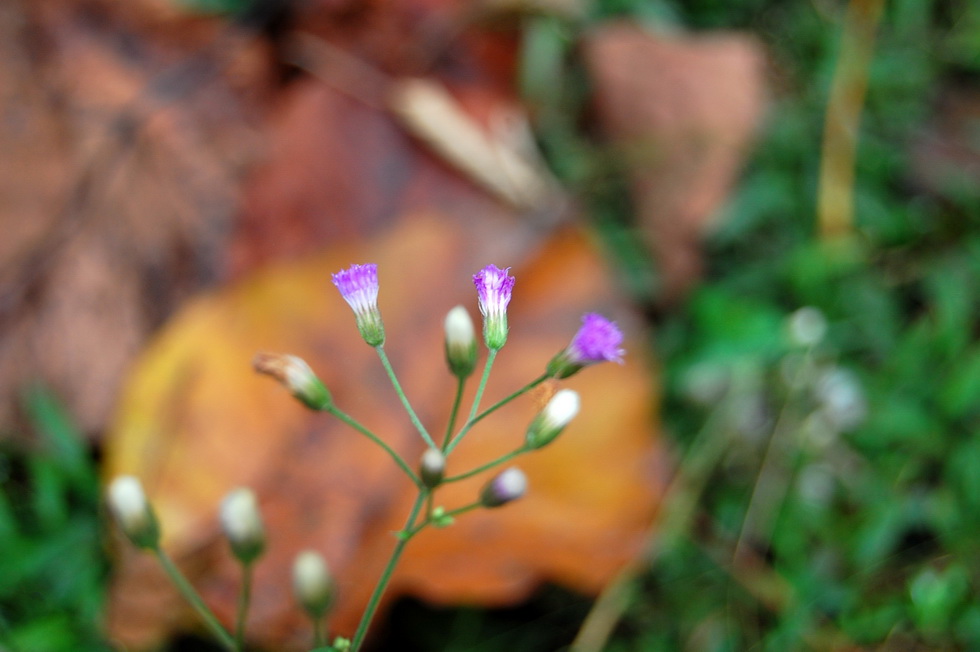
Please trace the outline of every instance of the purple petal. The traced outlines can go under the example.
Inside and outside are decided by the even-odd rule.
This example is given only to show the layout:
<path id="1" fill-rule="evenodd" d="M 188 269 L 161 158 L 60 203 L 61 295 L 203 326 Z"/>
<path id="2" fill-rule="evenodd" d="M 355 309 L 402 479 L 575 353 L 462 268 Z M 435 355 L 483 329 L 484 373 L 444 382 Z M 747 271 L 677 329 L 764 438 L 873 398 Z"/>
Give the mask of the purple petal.
<path id="1" fill-rule="evenodd" d="M 484 316 L 501 314 L 505 312 L 511 298 L 512 291 L 515 281 L 514 277 L 508 275 L 510 268 L 501 269 L 492 264 L 490 264 L 473 276 L 474 284 L 478 292 L 480 310 Z"/>
<path id="2" fill-rule="evenodd" d="M 371 310 L 376 309 L 379 287 L 376 264 L 354 264 L 349 268 L 332 275 L 332 281 L 339 290 L 346 301 L 357 314 L 363 314 Z"/>
<path id="3" fill-rule="evenodd" d="M 574 337 L 569 347 L 569 355 L 576 363 L 587 364 L 605 361 L 622 362 L 622 357 L 625 352 L 621 347 L 623 340 L 623 335 L 615 323 L 596 313 L 589 313 L 583 316 L 583 323 L 579 330 Z"/>

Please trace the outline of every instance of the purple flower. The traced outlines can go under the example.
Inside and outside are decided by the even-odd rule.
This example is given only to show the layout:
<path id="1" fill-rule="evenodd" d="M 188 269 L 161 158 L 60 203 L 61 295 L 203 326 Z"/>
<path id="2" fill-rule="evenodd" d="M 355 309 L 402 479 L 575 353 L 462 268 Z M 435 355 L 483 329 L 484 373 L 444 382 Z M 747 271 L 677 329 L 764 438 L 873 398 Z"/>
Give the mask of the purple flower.
<path id="1" fill-rule="evenodd" d="M 583 316 L 583 323 L 568 348 L 569 356 L 573 361 L 587 364 L 605 361 L 622 362 L 622 356 L 625 352 L 621 347 L 623 340 L 623 335 L 615 323 L 596 313 L 589 313 Z"/>
<path id="2" fill-rule="evenodd" d="M 381 346 L 384 342 L 384 329 L 377 303 L 379 287 L 376 264 L 354 264 L 349 268 L 332 275 L 332 281 L 339 290 L 345 300 L 354 311 L 359 331 L 367 343 L 372 346 Z"/>
<path id="3" fill-rule="evenodd" d="M 484 318 L 484 336 L 487 347 L 494 350 L 498 350 L 506 343 L 508 329 L 507 322 L 507 307 L 510 301 L 515 279 L 507 274 L 510 268 L 500 269 L 491 264 L 484 268 L 473 277 L 474 284 L 478 292 L 480 310 Z"/>
<path id="4" fill-rule="evenodd" d="M 590 313 L 583 316 L 583 323 L 567 348 L 552 359 L 548 366 L 548 373 L 557 378 L 567 378 L 585 366 L 604 361 L 622 363 L 622 357 L 625 352 L 621 347 L 623 340 L 622 333 L 615 323 L 596 313 Z"/>

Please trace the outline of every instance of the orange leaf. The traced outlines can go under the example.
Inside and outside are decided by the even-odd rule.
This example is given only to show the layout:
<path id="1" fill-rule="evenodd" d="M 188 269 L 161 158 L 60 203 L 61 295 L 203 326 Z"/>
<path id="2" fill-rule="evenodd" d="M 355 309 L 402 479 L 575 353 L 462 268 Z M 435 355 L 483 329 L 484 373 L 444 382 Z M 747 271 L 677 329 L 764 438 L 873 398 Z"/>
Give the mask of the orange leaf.
<path id="1" fill-rule="evenodd" d="M 331 390 L 337 404 L 383 437 L 414 466 L 425 447 L 400 408 L 374 352 L 359 339 L 350 310 L 329 282 L 329 274 L 356 262 L 378 262 L 381 287 L 380 306 L 388 335 L 386 348 L 411 401 L 436 438 L 441 437 L 455 385 L 442 360 L 442 319 L 451 306 L 463 302 L 477 315 L 470 275 L 486 263 L 484 240 L 465 236 L 456 222 L 417 214 L 371 245 L 338 248 L 311 259 L 255 273 L 236 286 L 193 302 L 169 325 L 136 368 L 106 448 L 108 474 L 134 473 L 142 478 L 163 522 L 166 544 L 222 619 L 232 619 L 239 577 L 216 526 L 215 509 L 223 494 L 241 484 L 255 488 L 269 531 L 269 552 L 257 565 L 256 590 L 249 630 L 257 642 L 275 649 L 301 649 L 310 642 L 308 628 L 290 595 L 290 567 L 296 552 L 313 546 L 325 555 L 337 579 L 339 599 L 331 616 L 331 632 L 352 633 L 416 493 L 412 485 L 383 452 L 339 421 L 305 411 L 279 387 L 249 371 L 249 363 L 256 350 L 284 351 L 305 357 Z M 597 365 L 566 382 L 583 396 L 583 411 L 556 443 L 517 462 L 530 476 L 529 496 L 503 509 L 468 513 L 447 529 L 424 532 L 411 542 L 385 599 L 408 594 L 443 603 L 512 604 L 545 580 L 593 593 L 638 552 L 661 490 L 649 378 L 638 341 L 631 340 L 626 365 Z M 635 333 L 629 313 L 622 310 L 601 263 L 579 233 L 558 236 L 524 264 L 497 258 L 496 264 L 515 263 L 516 288 L 510 311 L 511 337 L 498 358 L 486 395 L 485 406 L 539 375 L 550 357 L 567 344 L 585 310 L 601 310 Z M 110 611 L 110 632 L 128 647 L 143 647 L 194 621 L 145 558 L 126 553 L 121 560 Z M 449 474 L 461 472 L 520 445 L 527 425 L 554 387 L 548 387 L 512 403 L 479 425 L 449 458 Z M 435 501 L 449 509 L 471 502 L 485 477 L 441 487 Z"/>

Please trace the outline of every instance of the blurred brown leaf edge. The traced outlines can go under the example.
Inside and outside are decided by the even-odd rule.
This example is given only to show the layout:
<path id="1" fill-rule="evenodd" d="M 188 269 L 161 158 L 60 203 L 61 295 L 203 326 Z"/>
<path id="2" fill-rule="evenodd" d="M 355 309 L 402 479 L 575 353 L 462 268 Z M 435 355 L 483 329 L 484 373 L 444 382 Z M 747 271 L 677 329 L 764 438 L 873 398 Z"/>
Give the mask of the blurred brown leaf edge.
<path id="1" fill-rule="evenodd" d="M 399 222 L 383 237 L 362 245 L 342 245 L 302 262 L 268 266 L 235 285 L 191 302 L 166 328 L 137 364 L 106 445 L 106 474 L 133 473 L 142 478 L 163 522 L 166 544 L 225 622 L 233 617 L 239 574 L 218 534 L 214 510 L 222 496 L 237 485 L 255 488 L 269 531 L 269 550 L 258 566 L 249 638 L 268 648 L 298 650 L 309 644 L 309 628 L 290 597 L 290 565 L 298 551 L 311 547 L 324 553 L 336 577 L 339 597 L 330 619 L 332 632 L 351 634 L 414 498 L 414 488 L 383 453 L 341 423 L 304 410 L 273 383 L 250 372 L 249 361 L 256 350 L 288 351 L 306 358 L 332 391 L 337 404 L 376 431 L 413 464 L 424 447 L 400 408 L 372 349 L 359 340 L 350 310 L 329 284 L 329 274 L 355 261 L 377 261 L 381 283 L 380 305 L 388 334 L 386 348 L 420 417 L 435 433 L 443 429 L 454 385 L 442 355 L 442 318 L 457 301 L 475 311 L 475 293 L 469 280 L 483 247 L 452 220 L 419 213 Z M 627 364 L 598 364 L 566 382 L 582 394 L 583 412 L 555 444 L 518 462 L 531 479 L 527 498 L 503 509 L 469 514 L 447 529 L 425 532 L 411 543 L 385 599 L 409 595 L 444 604 L 509 604 L 522 599 L 545 580 L 591 595 L 640 551 L 666 477 L 655 431 L 654 391 L 638 325 L 611 285 L 607 270 L 580 233 L 568 230 L 512 269 L 517 281 L 510 311 L 511 337 L 499 357 L 487 393 L 488 404 L 538 375 L 550 357 L 568 343 L 584 311 L 598 310 L 618 319 L 629 334 Z M 195 622 L 149 558 L 122 547 L 110 600 L 109 632 L 129 648 L 144 649 Z M 519 445 L 530 419 L 555 388 L 550 386 L 507 407 L 472 433 L 450 460 L 449 474 L 463 471 Z M 485 478 L 475 478 L 440 489 L 436 502 L 450 509 L 472 501 Z"/>
<path id="2" fill-rule="evenodd" d="M 583 55 L 594 86 L 593 99 L 599 127 L 619 156 L 625 171 L 629 174 L 638 227 L 654 254 L 663 283 L 663 301 L 679 301 L 700 279 L 702 272 L 702 242 L 737 179 L 763 117 L 767 103 L 766 82 L 766 58 L 761 44 L 745 34 L 719 32 L 699 35 L 660 33 L 626 22 L 614 22 L 596 28 L 585 40 Z"/>

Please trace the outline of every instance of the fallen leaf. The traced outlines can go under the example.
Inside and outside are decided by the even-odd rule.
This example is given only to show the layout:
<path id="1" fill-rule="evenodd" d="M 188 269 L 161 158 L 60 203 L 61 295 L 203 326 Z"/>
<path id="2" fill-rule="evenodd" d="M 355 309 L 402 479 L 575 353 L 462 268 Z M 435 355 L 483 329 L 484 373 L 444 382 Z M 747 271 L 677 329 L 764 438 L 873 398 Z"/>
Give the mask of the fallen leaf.
<path id="1" fill-rule="evenodd" d="M 219 267 L 214 253 L 234 211 L 241 169 L 254 151 L 255 140 L 248 126 L 253 116 L 221 67 L 249 48 L 246 43 L 193 57 L 184 50 L 139 31 L 101 8 L 76 2 L 5 3 L 0 10 L 0 142 L 6 163 L 0 169 L 0 226 L 5 234 L 0 269 L 0 423 L 10 424 L 22 385 L 40 380 L 62 397 L 80 428 L 93 435 L 103 428 L 116 396 L 119 380 L 147 335 L 182 297 L 216 278 Z"/>
<path id="2" fill-rule="evenodd" d="M 489 133 L 468 116 L 445 88 L 431 80 L 411 79 L 398 82 L 390 92 L 389 105 L 409 132 L 420 138 L 449 162 L 493 193 L 518 209 L 538 211 L 556 203 L 559 187 L 533 148 L 533 138 L 524 116 L 515 109 L 508 114 L 501 111 L 493 120 L 493 128 Z"/>
<path id="3" fill-rule="evenodd" d="M 585 40 L 584 54 L 594 87 L 594 98 L 599 124 L 613 146 L 621 149 L 631 176 L 639 224 L 656 256 L 664 281 L 663 295 L 667 301 L 677 300 L 701 274 L 700 244 L 707 227 L 726 198 L 748 152 L 765 106 L 765 59 L 759 45 L 749 37 L 735 34 L 683 35 L 655 33 L 628 23 L 613 23 L 598 29 Z"/>
<path id="4" fill-rule="evenodd" d="M 470 275 L 486 264 L 486 239 L 471 237 L 458 222 L 415 213 L 373 243 L 342 245 L 304 261 L 270 267 L 188 305 L 155 341 L 135 369 L 105 448 L 107 474 L 133 473 L 142 478 L 163 523 L 166 545 L 225 622 L 233 616 L 239 574 L 218 534 L 214 510 L 224 493 L 243 484 L 256 489 L 269 533 L 268 555 L 258 564 L 250 633 L 256 644 L 279 650 L 306 649 L 310 630 L 290 597 L 290 566 L 297 551 L 311 547 L 323 552 L 337 579 L 339 598 L 330 620 L 331 632 L 350 636 L 406 516 L 415 489 L 381 450 L 335 419 L 308 412 L 272 382 L 251 372 L 249 362 L 257 350 L 290 352 L 307 359 L 333 393 L 337 405 L 379 433 L 414 466 L 425 447 L 400 408 L 374 352 L 359 339 L 350 310 L 330 284 L 329 275 L 355 261 L 378 261 L 387 351 L 420 418 L 438 438 L 445 426 L 454 385 L 442 355 L 442 319 L 451 306 L 463 302 L 476 315 Z M 540 374 L 549 358 L 568 343 L 584 311 L 597 310 L 618 318 L 630 335 L 626 365 L 601 364 L 566 381 L 583 395 L 583 412 L 556 443 L 518 462 L 530 476 L 530 495 L 505 509 L 465 514 L 449 529 L 426 532 L 410 544 L 385 601 L 407 594 L 442 603 L 509 604 L 521 599 L 546 580 L 592 594 L 639 552 L 662 486 L 649 371 L 633 318 L 623 308 L 604 267 L 580 233 L 567 231 L 521 259 L 494 258 L 498 264 L 513 264 L 517 283 L 510 311 L 511 335 L 494 368 L 485 406 Z M 113 586 L 108 625 L 112 636 L 130 649 L 146 649 L 177 629 L 193 628 L 195 620 L 173 595 L 148 557 L 124 552 Z M 527 425 L 554 387 L 549 385 L 501 410 L 472 432 L 450 458 L 449 473 L 458 473 L 519 445 Z M 449 509 L 472 501 L 484 477 L 440 488 L 435 500 Z"/>

